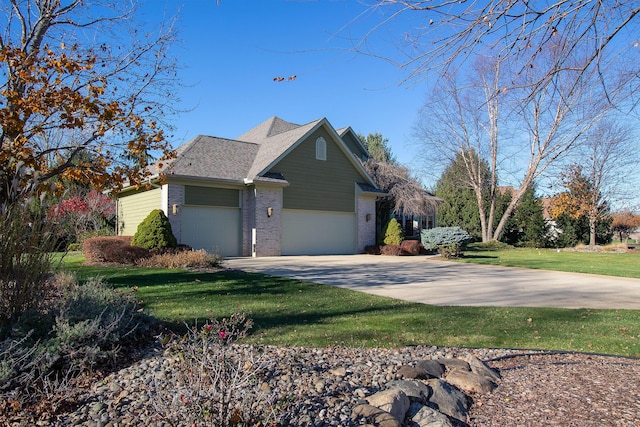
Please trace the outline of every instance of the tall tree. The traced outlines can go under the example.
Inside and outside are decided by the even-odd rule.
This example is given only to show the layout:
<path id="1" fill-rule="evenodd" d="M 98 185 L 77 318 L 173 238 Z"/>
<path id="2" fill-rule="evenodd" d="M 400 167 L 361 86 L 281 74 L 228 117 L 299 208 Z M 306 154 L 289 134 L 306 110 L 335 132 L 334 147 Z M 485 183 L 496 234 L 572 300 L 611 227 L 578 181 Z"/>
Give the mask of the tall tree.
<path id="1" fill-rule="evenodd" d="M 384 138 L 381 133 L 369 133 L 366 137 L 361 134 L 357 135 L 373 159 L 378 162 L 382 162 L 394 164 L 397 163 L 395 155 L 392 153 L 388 138 Z"/>
<path id="2" fill-rule="evenodd" d="M 175 100 L 175 65 L 167 51 L 175 35 L 171 26 L 145 32 L 144 26 L 135 20 L 135 3 L 110 0 L 5 0 L 3 20 L 4 30 L 0 38 L 0 61 L 3 67 L 0 72 L 0 203 L 11 202 L 34 192 L 49 191 L 54 183 L 54 190 L 60 191 L 61 177 L 86 184 L 98 189 L 110 186 L 120 186 L 126 179 L 133 184 L 141 184 L 152 172 L 146 169 L 149 156 L 168 158 L 172 154 L 164 132 L 168 125 L 163 118 L 171 113 Z M 82 153 L 90 153 L 91 162 L 85 162 Z"/>
<path id="3" fill-rule="evenodd" d="M 466 173 L 466 165 L 467 159 L 477 155 L 473 154 L 464 155 L 460 152 L 454 160 L 450 162 L 436 183 L 435 194 L 445 202 L 438 208 L 437 223 L 441 226 L 457 226 L 462 228 L 478 240 L 482 240 L 483 232 L 476 195 Z M 488 185 L 489 169 L 486 162 L 480 165 L 483 185 Z"/>
<path id="4" fill-rule="evenodd" d="M 611 223 L 612 232 L 617 233 L 619 240 L 628 239 L 630 234 L 636 229 L 640 227 L 640 215 L 636 214 L 629 210 L 621 210 L 623 211 L 614 212 L 612 215 L 612 225 Z"/>
<path id="5" fill-rule="evenodd" d="M 584 81 L 576 77 L 558 74 L 550 77 L 554 83 L 532 96 L 528 84 L 536 78 L 537 69 L 521 77 L 521 90 L 501 90 L 508 68 L 503 60 L 484 59 L 477 62 L 472 74 L 458 80 L 458 76 L 452 75 L 440 81 L 421 111 L 415 134 L 423 147 L 428 167 L 443 166 L 462 156 L 466 185 L 474 191 L 476 197 L 483 241 L 500 240 L 508 221 L 529 188 L 552 164 L 575 148 L 580 139 L 594 124 L 606 108 L 601 98 L 594 95 L 586 77 Z M 505 167 L 515 158 L 525 165 L 518 173 L 519 177 L 510 202 L 500 216 L 496 209 L 500 196 L 497 191 L 499 176 L 514 173 Z M 539 62 L 552 61 L 556 51 L 550 48 L 548 55 Z"/>
<path id="6" fill-rule="evenodd" d="M 445 75 L 457 72 L 468 60 L 487 53 L 487 49 L 493 50 L 496 56 L 514 65 L 512 79 L 505 81 L 507 91 L 520 86 L 519 76 L 534 68 L 538 70 L 536 78 L 528 80 L 529 93 L 533 96 L 554 86 L 553 80 L 564 74 L 580 79 L 582 75 L 598 74 L 597 84 L 606 92 L 611 100 L 623 102 L 630 98 L 637 103 L 640 65 L 636 36 L 640 31 L 640 6 L 636 0 L 604 0 L 514 1 L 490 0 L 483 2 L 454 2 L 447 0 L 424 1 L 420 0 L 378 0 L 373 3 L 370 13 L 361 14 L 361 19 L 377 19 L 354 44 L 358 51 L 392 61 L 409 71 L 408 79 L 420 79 L 435 73 Z M 397 49 L 397 56 L 375 50 L 379 44 L 370 40 L 399 23 L 404 24 L 401 40 L 391 40 Z M 540 58 L 547 56 L 549 45 L 554 45 L 558 53 L 551 61 L 540 62 Z M 582 58 L 578 64 L 574 58 Z"/>
<path id="7" fill-rule="evenodd" d="M 562 176 L 563 184 L 567 190 L 553 197 L 551 205 L 551 213 L 554 218 L 559 218 L 563 216 L 567 216 L 571 219 L 576 220 L 583 218 L 587 218 L 589 231 L 588 236 L 589 245 L 597 245 L 597 234 L 598 224 L 609 219 L 609 204 L 603 198 L 596 185 L 591 179 L 591 177 L 585 174 L 581 165 L 572 165 Z"/>
<path id="8" fill-rule="evenodd" d="M 399 164 L 391 150 L 388 139 L 376 132 L 365 137 L 361 134 L 357 135 L 368 150 L 371 157 L 363 163 L 364 168 L 381 190 L 388 194 L 377 201 L 376 206 L 377 230 L 380 235 L 383 226 L 393 213 L 421 216 L 425 216 L 437 209 L 439 199 L 427 192 L 416 178 L 412 177 L 409 169 Z"/>

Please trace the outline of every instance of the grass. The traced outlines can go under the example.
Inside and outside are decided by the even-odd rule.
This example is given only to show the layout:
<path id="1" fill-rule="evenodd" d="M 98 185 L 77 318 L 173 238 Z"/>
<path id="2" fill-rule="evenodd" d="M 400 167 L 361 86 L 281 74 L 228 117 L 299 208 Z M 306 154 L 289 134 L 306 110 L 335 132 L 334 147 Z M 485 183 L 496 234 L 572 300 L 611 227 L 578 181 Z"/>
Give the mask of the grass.
<path id="1" fill-rule="evenodd" d="M 558 251 L 554 249 L 515 248 L 503 249 L 478 249 L 472 245 L 459 260 L 463 262 L 481 264 L 572 272 L 596 274 L 635 278 L 640 278 L 640 251 L 636 250 L 626 253 L 604 252 L 586 252 Z"/>
<path id="2" fill-rule="evenodd" d="M 146 312 L 177 328 L 214 317 L 227 317 L 236 311 L 249 312 L 255 325 L 247 342 L 291 346 L 397 347 L 411 345 L 518 348 L 581 351 L 640 357 L 640 311 L 579 309 L 478 307 L 442 307 L 407 302 L 304 281 L 232 271 L 209 273 L 162 269 L 84 266 L 82 255 L 72 254 L 64 259 L 64 268 L 76 271 L 81 280 L 94 276 L 100 276 L 117 288 L 130 289 L 135 287 Z"/>

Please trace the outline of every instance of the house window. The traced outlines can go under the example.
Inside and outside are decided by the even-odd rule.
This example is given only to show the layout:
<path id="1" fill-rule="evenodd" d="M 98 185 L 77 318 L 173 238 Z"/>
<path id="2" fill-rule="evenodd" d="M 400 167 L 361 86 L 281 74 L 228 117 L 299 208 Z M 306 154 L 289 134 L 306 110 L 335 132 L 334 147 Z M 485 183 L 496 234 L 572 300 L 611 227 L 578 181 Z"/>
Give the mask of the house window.
<path id="1" fill-rule="evenodd" d="M 327 155 L 326 150 L 326 142 L 324 138 L 323 137 L 319 137 L 316 141 L 316 159 L 319 160 L 326 160 Z"/>

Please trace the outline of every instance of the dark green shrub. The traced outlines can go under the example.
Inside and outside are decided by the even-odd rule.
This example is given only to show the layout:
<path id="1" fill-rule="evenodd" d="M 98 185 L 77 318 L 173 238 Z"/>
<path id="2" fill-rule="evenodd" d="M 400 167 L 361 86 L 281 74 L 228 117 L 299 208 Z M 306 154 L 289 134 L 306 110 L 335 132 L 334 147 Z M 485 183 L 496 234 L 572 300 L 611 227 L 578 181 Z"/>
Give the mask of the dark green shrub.
<path id="1" fill-rule="evenodd" d="M 438 250 L 443 246 L 453 244 L 457 246 L 455 253 L 459 256 L 461 252 L 471 240 L 472 238 L 467 232 L 459 227 L 438 227 L 422 231 L 421 236 L 422 243 L 427 250 Z M 450 247 L 444 251 L 451 252 Z"/>
<path id="2" fill-rule="evenodd" d="M 402 242 L 404 237 L 402 228 L 396 219 L 392 217 L 387 223 L 382 231 L 383 238 L 382 243 L 385 245 L 400 245 Z"/>
<path id="3" fill-rule="evenodd" d="M 177 246 L 177 242 L 172 230 L 169 220 L 161 209 L 156 209 L 151 212 L 139 225 L 135 233 L 131 242 L 132 246 L 138 246 L 149 250 L 156 249 L 161 249 L 169 247 L 173 248 Z"/>

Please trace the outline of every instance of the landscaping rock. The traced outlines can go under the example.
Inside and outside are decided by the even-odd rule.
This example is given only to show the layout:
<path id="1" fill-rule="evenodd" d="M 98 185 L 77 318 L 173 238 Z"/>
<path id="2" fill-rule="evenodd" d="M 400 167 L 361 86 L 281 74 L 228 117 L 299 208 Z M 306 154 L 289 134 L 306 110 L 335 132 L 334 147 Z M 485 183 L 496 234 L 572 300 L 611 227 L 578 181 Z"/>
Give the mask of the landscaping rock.
<path id="1" fill-rule="evenodd" d="M 472 371 L 477 374 L 482 376 L 487 377 L 493 381 L 493 382 L 497 382 L 500 378 L 499 373 L 495 370 L 491 368 L 485 363 L 476 357 L 472 355 L 468 355 L 465 359 L 469 364 Z"/>
<path id="2" fill-rule="evenodd" d="M 428 406 L 415 402 L 412 403 L 407 415 L 412 421 L 420 427 L 453 427 L 447 416 L 436 410 Z"/>
<path id="3" fill-rule="evenodd" d="M 485 394 L 494 390 L 497 386 L 491 379 L 473 372 L 457 368 L 449 372 L 445 378 L 447 382 L 455 386 L 464 392 Z"/>
<path id="4" fill-rule="evenodd" d="M 403 420 L 410 405 L 410 401 L 405 392 L 399 389 L 387 389 L 374 394 L 366 398 L 366 399 L 370 405 L 377 407 L 389 413 L 399 420 Z"/>
<path id="5" fill-rule="evenodd" d="M 438 362 L 446 366 L 447 369 L 451 369 L 458 368 L 463 369 L 469 371 L 471 371 L 471 367 L 470 367 L 469 363 L 464 360 L 456 358 L 446 358 L 444 359 L 438 359 Z"/>
<path id="6" fill-rule="evenodd" d="M 356 420 L 360 418 L 364 418 L 372 423 L 371 426 L 378 427 L 402 427 L 401 422 L 391 414 L 377 407 L 371 405 L 363 404 L 355 407 L 352 413 L 352 420 Z"/>
<path id="7" fill-rule="evenodd" d="M 432 394 L 429 400 L 428 405 L 442 413 L 466 423 L 469 406 L 469 401 L 467 396 L 458 389 L 445 381 L 438 379 L 432 379 L 426 381 L 432 390 Z"/>
<path id="8" fill-rule="evenodd" d="M 417 363 L 416 367 L 425 371 L 429 375 L 433 378 L 441 378 L 445 371 L 445 367 L 441 363 L 436 360 L 421 360 Z"/>
<path id="9" fill-rule="evenodd" d="M 433 378 L 425 370 L 411 366 L 403 365 L 398 370 L 396 373 L 396 378 L 405 379 L 424 379 Z"/>
<path id="10" fill-rule="evenodd" d="M 466 424 L 469 405 L 468 397 L 445 379 L 398 379 L 401 372 L 409 372 L 405 367 L 414 367 L 431 375 L 443 375 L 445 368 L 438 360 L 447 360 L 448 375 L 455 371 L 454 364 L 462 366 L 466 363 L 480 375 L 482 362 L 468 357 L 461 363 L 452 361 L 459 356 L 459 349 L 419 346 L 396 349 L 312 348 L 290 348 L 271 346 L 260 346 L 260 356 L 269 361 L 269 370 L 256 381 L 255 388 L 243 388 L 242 399 L 248 402 L 266 395 L 285 405 L 274 409 L 278 425 L 355 427 L 367 424 L 376 427 L 450 427 L 456 419 Z M 82 390 L 83 402 L 74 411 L 58 415 L 56 421 L 44 424 L 58 427 L 76 425 L 147 425 L 154 426 L 185 425 L 185 419 L 180 417 L 181 411 L 189 408 L 181 400 L 181 392 L 172 386 L 178 359 L 156 348 L 140 361 L 96 381 Z M 482 349 L 472 351 L 477 358 L 490 359 L 510 354 L 511 350 Z M 250 345 L 233 345 L 231 349 L 239 354 L 254 354 Z M 262 402 L 254 408 L 269 404 Z"/>
<path id="11" fill-rule="evenodd" d="M 398 389 L 403 391 L 411 401 L 423 402 L 427 401 L 431 394 L 431 389 L 423 381 L 413 380 L 395 380 L 387 383 L 387 388 L 392 389 Z"/>

